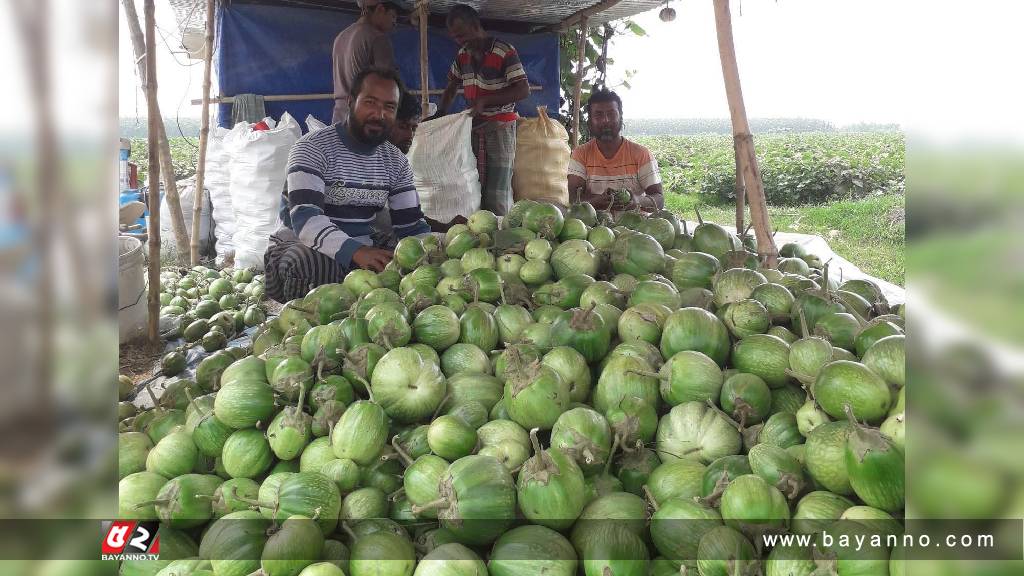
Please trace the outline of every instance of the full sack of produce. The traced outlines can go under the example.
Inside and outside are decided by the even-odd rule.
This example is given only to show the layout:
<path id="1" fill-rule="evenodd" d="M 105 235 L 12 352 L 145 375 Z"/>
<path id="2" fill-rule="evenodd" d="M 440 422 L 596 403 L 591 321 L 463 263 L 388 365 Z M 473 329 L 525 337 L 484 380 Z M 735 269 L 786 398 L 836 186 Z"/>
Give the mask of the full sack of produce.
<path id="1" fill-rule="evenodd" d="M 558 122 L 548 117 L 545 107 L 538 107 L 538 117 L 520 119 L 517 128 L 516 158 L 512 185 L 515 200 L 529 199 L 568 206 L 569 201 L 566 175 L 571 152 L 568 143 L 568 135 L 564 127 Z"/>
<path id="2" fill-rule="evenodd" d="M 479 175 L 471 141 L 472 131 L 472 118 L 466 113 L 458 113 L 421 123 L 417 130 L 408 156 L 414 172 L 414 181 L 420 200 L 423 213 L 428 217 L 441 222 L 448 222 L 458 215 L 468 217 L 480 208 L 481 201 Z"/>
<path id="3" fill-rule="evenodd" d="M 231 152 L 230 193 L 236 222 L 236 230 L 233 236 L 236 266 L 262 268 L 264 255 L 271 235 L 280 225 L 279 218 L 281 193 L 285 185 L 288 158 L 291 147 L 301 135 L 301 127 L 289 114 L 284 113 L 276 125 L 268 118 L 262 121 L 271 126 L 269 130 L 256 130 L 237 125 L 224 139 L 224 145 Z"/>

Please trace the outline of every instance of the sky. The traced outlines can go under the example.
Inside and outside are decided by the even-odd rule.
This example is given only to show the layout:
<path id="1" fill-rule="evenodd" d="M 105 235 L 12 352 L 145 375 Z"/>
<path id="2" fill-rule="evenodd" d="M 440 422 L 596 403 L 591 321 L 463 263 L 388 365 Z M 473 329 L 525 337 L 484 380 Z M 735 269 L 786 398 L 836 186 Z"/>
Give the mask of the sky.
<path id="1" fill-rule="evenodd" d="M 734 34 L 749 117 L 815 117 L 842 124 L 857 122 L 898 122 L 901 116 L 897 95 L 902 78 L 901 60 L 892 56 L 899 53 L 905 36 L 897 21 L 879 17 L 890 10 L 883 1 L 813 0 L 781 0 L 777 2 L 747 0 L 734 4 Z M 618 39 L 611 53 L 616 62 L 609 71 L 612 81 L 622 78 L 625 70 L 637 70 L 632 89 L 623 91 L 633 117 L 661 118 L 674 117 L 722 118 L 728 116 L 711 1 L 688 0 L 672 3 L 678 14 L 674 23 L 660 22 L 657 9 L 640 16 L 635 20 L 649 32 L 647 37 Z M 187 101 L 201 96 L 202 67 L 182 54 L 172 55 L 162 40 L 158 64 L 161 108 L 165 116 L 197 117 L 199 109 Z M 145 100 L 137 87 L 131 43 L 122 16 L 119 47 L 120 109 L 121 116 L 145 116 Z M 177 27 L 168 4 L 158 1 L 157 22 L 171 47 L 176 47 Z"/>
<path id="2" fill-rule="evenodd" d="M 191 60 L 180 46 L 181 39 L 174 13 L 167 1 L 156 1 L 157 34 L 160 38 L 157 58 L 158 96 L 162 114 L 166 117 L 176 116 L 198 118 L 201 113 L 201 107 L 192 105 L 189 101 L 202 97 L 203 65 L 202 60 Z M 122 8 L 119 12 L 118 27 L 118 76 L 119 116 L 124 117 L 147 117 L 147 106 L 144 94 L 139 86 L 132 43 Z M 137 2 L 140 20 L 142 16 L 141 2 Z"/>
<path id="3" fill-rule="evenodd" d="M 894 2 L 829 0 L 749 0 L 733 3 L 733 31 L 745 103 L 749 117 L 794 117 L 819 118 L 842 124 L 861 122 L 899 122 L 902 112 L 899 96 L 903 70 L 901 54 L 906 35 L 899 20 L 887 17 Z M 631 89 L 623 92 L 630 109 L 627 115 L 656 118 L 673 117 L 720 118 L 729 116 L 719 54 L 712 1 L 688 1 L 672 3 L 678 15 L 673 22 L 661 22 L 656 9 L 635 18 L 649 36 L 621 38 L 610 52 L 616 63 L 609 74 L 613 84 L 628 69 L 636 70 Z"/>
<path id="4" fill-rule="evenodd" d="M 1008 74 L 999 59 L 1021 51 L 1021 36 L 1015 28 L 1024 18 L 1024 3 L 994 0 L 967 3 L 918 0 L 732 0 L 735 43 L 748 117 L 814 117 L 841 125 L 862 122 L 897 123 L 926 132 L 957 134 L 976 133 L 1022 138 L 1019 127 L 1022 116 L 1017 97 L 1024 89 L 1024 75 Z M 627 118 L 724 118 L 728 116 L 711 0 L 682 0 L 670 2 L 678 13 L 675 22 L 660 22 L 657 9 L 635 19 L 649 32 L 646 38 L 619 38 L 611 48 L 615 63 L 609 71 L 612 82 L 622 79 L 625 70 L 637 70 L 631 89 L 623 91 Z M 158 62 L 162 111 L 165 116 L 197 117 L 200 108 L 188 102 L 201 96 L 202 68 L 182 54 L 172 55 L 162 42 Z M 132 51 L 122 16 L 119 37 L 119 111 L 121 116 L 145 115 L 145 101 L 137 88 Z M 168 4 L 158 1 L 157 24 L 175 47 L 176 22 Z"/>

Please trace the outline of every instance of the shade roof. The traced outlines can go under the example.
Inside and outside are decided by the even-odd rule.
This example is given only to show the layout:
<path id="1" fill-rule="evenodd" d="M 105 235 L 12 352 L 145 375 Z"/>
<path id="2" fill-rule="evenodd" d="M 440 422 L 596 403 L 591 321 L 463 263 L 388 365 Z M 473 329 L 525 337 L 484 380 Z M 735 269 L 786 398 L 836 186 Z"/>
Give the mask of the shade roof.
<path id="1" fill-rule="evenodd" d="M 484 20 L 511 22 L 536 25 L 538 27 L 558 24 L 581 10 L 601 4 L 601 0 L 464 0 L 430 0 L 432 14 L 443 14 L 456 4 L 465 3 L 476 7 Z M 206 0 L 167 0 L 175 12 L 180 31 L 202 31 L 205 26 Z M 634 16 L 665 4 L 665 0 L 622 0 L 610 8 L 588 18 L 591 24 L 602 24 L 606 22 Z M 239 3 L 322 8 L 354 12 L 359 10 L 355 0 L 217 0 L 226 3 Z M 412 0 L 398 1 L 409 10 L 416 3 Z"/>

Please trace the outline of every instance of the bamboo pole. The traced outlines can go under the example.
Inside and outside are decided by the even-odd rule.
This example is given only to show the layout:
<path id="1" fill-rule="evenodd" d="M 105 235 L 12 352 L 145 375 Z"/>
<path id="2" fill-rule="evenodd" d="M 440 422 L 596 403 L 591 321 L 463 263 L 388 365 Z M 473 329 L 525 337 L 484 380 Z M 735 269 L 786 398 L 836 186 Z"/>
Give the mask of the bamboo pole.
<path id="1" fill-rule="evenodd" d="M 580 118 L 582 87 L 584 72 L 584 63 L 586 50 L 587 34 L 587 27 L 588 15 L 583 15 L 580 20 L 580 26 L 577 50 L 577 71 L 574 88 L 573 109 L 573 123 L 571 143 L 571 148 L 575 148 L 579 145 L 580 129 Z"/>
<path id="2" fill-rule="evenodd" d="M 419 31 L 420 53 L 420 64 L 421 112 L 423 116 L 427 116 L 429 108 L 429 65 L 428 42 L 429 0 L 421 0 L 418 7 L 419 11 Z"/>
<path id="3" fill-rule="evenodd" d="M 331 93 L 314 93 L 310 94 L 278 95 L 264 95 L 264 102 L 293 101 L 302 101 L 333 100 L 335 96 Z M 210 104 L 231 104 L 235 101 L 233 96 L 222 96 L 224 95 L 210 98 Z M 440 95 L 444 93 L 445 89 L 431 89 L 427 91 L 429 96 Z M 539 91 L 543 91 L 544 87 L 540 85 L 531 85 L 530 90 L 534 92 Z M 423 91 L 418 89 L 412 89 L 407 92 L 416 95 L 421 95 Z M 194 99 L 190 101 L 192 105 L 202 105 L 202 99 Z M 464 90 L 460 88 L 456 93 L 463 94 Z"/>
<path id="4" fill-rule="evenodd" d="M 202 92 L 202 101 L 201 124 L 197 170 L 196 175 L 192 223 L 190 253 L 192 267 L 199 264 L 199 252 L 201 221 L 201 214 L 205 193 L 204 189 L 205 179 L 205 164 L 207 155 L 209 134 L 209 118 L 212 58 L 214 48 L 215 0 L 207 0 L 206 17 L 204 68 L 204 76 Z"/>
<path id="5" fill-rule="evenodd" d="M 158 161 L 161 165 L 164 176 L 165 194 L 171 213 L 171 225 L 177 248 L 179 261 L 187 265 L 187 255 L 190 251 L 188 233 L 180 203 L 180 199 L 176 185 L 170 148 L 158 103 L 148 109 L 154 110 L 160 120 L 157 124 L 156 132 L 157 138 Z M 122 0 L 130 33 L 140 81 L 147 95 L 148 74 L 146 60 L 149 52 L 146 48 L 146 43 L 135 6 L 135 0 Z M 156 189 L 159 193 L 159 180 L 155 180 Z"/>
<path id="6" fill-rule="evenodd" d="M 14 20 L 14 27 L 25 47 L 23 51 L 29 88 L 31 113 L 36 126 L 35 161 L 32 169 L 36 182 L 39 205 L 47 210 L 29 211 L 27 215 L 33 250 L 40 257 L 37 280 L 30 289 L 34 300 L 32 306 L 17 308 L 25 317 L 28 337 L 16 335 L 5 348 L 2 357 L 12 363 L 7 367 L 8 385 L 5 392 L 3 419 L 10 429 L 30 432 L 21 445 L 30 450 L 53 440 L 55 417 L 54 382 L 58 313 L 63 320 L 74 320 L 76 315 L 58 312 L 52 304 L 55 300 L 56 252 L 58 248 L 55 236 L 72 234 L 73 226 L 68 217 L 67 202 L 58 192 L 61 178 L 60 168 L 66 166 L 57 139 L 57 132 L 53 112 L 52 1 L 21 0 L 10 3 Z M 25 370 L 14 369 L 14 362 L 26 361 Z M 13 302 L 5 302 L 9 306 L 18 306 Z"/>
<path id="7" fill-rule="evenodd" d="M 733 36 L 729 0 L 714 0 L 717 35 L 724 80 L 732 122 L 736 155 L 745 188 L 756 238 L 759 255 L 770 268 L 776 266 L 778 254 L 771 230 L 771 226 L 764 195 L 763 185 L 743 100 Z M 738 235 L 743 230 L 737 230 Z"/>
<path id="8" fill-rule="evenodd" d="M 741 234 L 744 229 L 745 213 L 745 186 L 743 180 L 742 168 L 739 161 L 740 151 L 736 148 L 734 140 L 734 149 L 735 171 L 736 176 L 735 183 L 736 211 L 735 217 L 737 234 Z"/>
<path id="9" fill-rule="evenodd" d="M 144 9 L 146 37 L 145 65 L 147 73 L 146 88 L 148 111 L 149 170 L 147 180 L 149 187 L 149 222 L 148 241 L 149 249 L 148 278 L 148 335 L 152 344 L 159 344 L 159 281 L 160 259 L 160 207 L 159 184 L 160 169 L 158 139 L 158 127 L 162 122 L 157 101 L 155 11 L 154 0 L 144 0 Z"/>

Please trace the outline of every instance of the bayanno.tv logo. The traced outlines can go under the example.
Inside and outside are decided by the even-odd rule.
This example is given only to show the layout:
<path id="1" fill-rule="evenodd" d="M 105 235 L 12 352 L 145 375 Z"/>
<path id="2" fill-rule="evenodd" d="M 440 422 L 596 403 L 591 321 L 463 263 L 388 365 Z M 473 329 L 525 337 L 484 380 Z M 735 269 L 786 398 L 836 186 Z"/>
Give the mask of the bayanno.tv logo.
<path id="1" fill-rule="evenodd" d="M 154 560 L 159 559 L 159 549 L 160 545 L 158 531 L 159 523 L 150 521 L 113 521 L 106 530 L 101 545 L 101 560 Z"/>

